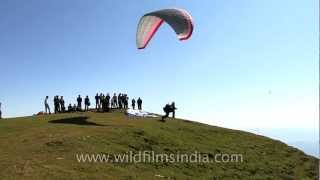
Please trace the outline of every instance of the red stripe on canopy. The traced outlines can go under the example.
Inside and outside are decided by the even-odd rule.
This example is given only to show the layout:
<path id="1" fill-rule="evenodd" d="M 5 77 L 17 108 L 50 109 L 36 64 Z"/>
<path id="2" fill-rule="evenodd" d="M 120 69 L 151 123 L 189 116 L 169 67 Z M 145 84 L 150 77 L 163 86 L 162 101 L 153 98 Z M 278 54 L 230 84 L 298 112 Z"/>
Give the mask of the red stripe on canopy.
<path id="1" fill-rule="evenodd" d="M 143 46 L 138 48 L 140 49 L 144 49 L 152 38 L 156 32 L 163 22 L 163 20 L 159 18 L 159 20 L 158 18 L 156 22 L 155 20 L 155 22 L 152 26 L 147 36 L 145 37 Z"/>

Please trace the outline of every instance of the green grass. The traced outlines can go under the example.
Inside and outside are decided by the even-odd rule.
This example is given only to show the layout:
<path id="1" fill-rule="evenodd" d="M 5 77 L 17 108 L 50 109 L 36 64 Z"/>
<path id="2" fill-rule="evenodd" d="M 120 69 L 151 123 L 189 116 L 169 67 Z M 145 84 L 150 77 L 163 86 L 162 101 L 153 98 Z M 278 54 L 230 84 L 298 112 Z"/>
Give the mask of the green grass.
<path id="1" fill-rule="evenodd" d="M 318 160 L 305 154 L 296 148 L 290 147 L 279 141 L 245 132 L 233 130 L 186 121 L 169 119 L 166 123 L 160 123 L 158 119 L 138 118 L 129 118 L 120 112 L 106 113 L 90 113 L 61 114 L 46 116 L 38 116 L 17 118 L 0 121 L 0 179 L 122 179 L 236 179 L 268 179 L 272 180 L 281 179 L 317 179 Z M 194 153 L 195 151 L 208 154 L 211 161 L 215 153 L 243 154 L 243 162 L 215 163 L 170 163 L 166 162 L 156 163 L 79 163 L 75 154 L 86 153 L 117 154 L 122 153 L 144 151 L 152 151 L 156 153 Z M 65 121 L 82 121 L 85 117 L 90 124 L 77 125 Z"/>

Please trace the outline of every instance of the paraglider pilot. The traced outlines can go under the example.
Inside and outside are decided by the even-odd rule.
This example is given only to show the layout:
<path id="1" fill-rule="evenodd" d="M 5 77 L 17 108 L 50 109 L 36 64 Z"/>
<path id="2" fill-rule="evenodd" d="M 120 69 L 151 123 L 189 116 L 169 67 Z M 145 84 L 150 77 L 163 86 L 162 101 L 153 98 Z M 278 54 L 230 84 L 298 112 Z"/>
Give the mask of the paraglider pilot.
<path id="1" fill-rule="evenodd" d="M 175 111 L 177 108 L 176 109 L 175 104 L 173 101 L 171 105 L 170 104 L 166 104 L 166 105 L 163 109 L 166 114 L 163 116 L 162 117 L 161 121 L 165 122 L 165 118 L 169 117 L 169 113 L 172 112 L 172 117 L 175 118 Z"/>

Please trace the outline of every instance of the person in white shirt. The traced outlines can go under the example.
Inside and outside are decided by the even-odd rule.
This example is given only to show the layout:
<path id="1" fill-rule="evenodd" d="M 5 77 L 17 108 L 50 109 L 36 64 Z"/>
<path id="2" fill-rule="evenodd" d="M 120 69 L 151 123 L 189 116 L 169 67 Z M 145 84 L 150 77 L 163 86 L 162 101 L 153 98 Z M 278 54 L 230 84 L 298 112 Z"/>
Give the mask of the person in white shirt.
<path id="1" fill-rule="evenodd" d="M 49 114 L 51 114 L 50 108 L 48 102 L 48 98 L 50 97 L 46 96 L 44 103 L 45 107 L 45 113 L 47 114 L 49 110 Z"/>

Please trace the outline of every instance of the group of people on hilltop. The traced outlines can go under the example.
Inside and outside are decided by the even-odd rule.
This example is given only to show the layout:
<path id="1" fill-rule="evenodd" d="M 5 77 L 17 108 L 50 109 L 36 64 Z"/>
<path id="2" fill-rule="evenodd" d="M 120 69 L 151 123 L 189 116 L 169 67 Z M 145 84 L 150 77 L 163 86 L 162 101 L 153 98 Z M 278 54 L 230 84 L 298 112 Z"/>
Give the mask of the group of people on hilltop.
<path id="1" fill-rule="evenodd" d="M 111 97 L 108 92 L 105 96 L 103 93 L 97 93 L 95 97 L 95 98 L 96 103 L 95 110 L 101 112 L 109 112 L 111 108 L 112 109 L 128 109 L 129 99 L 130 98 L 126 95 L 128 94 L 119 93 L 117 96 L 116 93 Z M 54 102 L 54 113 L 74 112 L 81 111 L 82 111 L 82 104 L 83 100 L 81 96 L 82 95 L 78 95 L 77 99 L 77 106 L 75 103 L 72 107 L 72 104 L 69 104 L 66 110 L 65 103 L 63 96 L 60 96 L 56 95 L 53 100 Z M 133 99 L 131 101 L 131 105 L 134 110 L 137 103 L 137 105 L 139 110 L 142 110 L 142 99 L 139 97 L 137 100 Z M 91 104 L 90 101 L 88 94 L 84 99 L 84 111 L 89 111 L 89 108 Z M 45 113 L 47 114 L 51 114 L 50 107 L 48 102 L 49 96 L 46 96 L 44 103 L 45 107 Z"/>
<path id="2" fill-rule="evenodd" d="M 65 106 L 65 102 L 62 95 L 61 97 L 60 95 L 60 99 L 59 97 L 58 95 L 54 97 L 54 112 L 57 113 L 65 112 L 66 111 Z"/>
<path id="3" fill-rule="evenodd" d="M 100 92 L 100 96 L 99 93 L 97 93 L 95 97 L 96 105 L 95 109 L 98 111 L 103 112 L 109 112 L 110 110 L 110 105 L 111 97 L 108 92 L 106 95 L 105 95 L 101 93 Z"/>
<path id="4" fill-rule="evenodd" d="M 82 99 L 81 95 L 78 95 L 77 100 L 76 98 L 77 102 L 77 106 L 74 104 L 73 108 L 71 104 L 69 104 L 68 109 L 68 111 L 72 112 L 75 111 L 82 111 L 82 103 L 83 99 Z M 85 111 L 89 111 L 89 108 L 91 104 L 88 95 L 84 98 Z"/>
<path id="5" fill-rule="evenodd" d="M 128 109 L 128 102 L 129 98 L 127 94 L 123 94 L 119 93 L 119 95 L 114 94 L 112 98 L 111 98 L 108 93 L 106 96 L 103 94 L 101 92 L 99 96 L 98 92 L 95 97 L 96 103 L 96 107 L 94 108 L 98 111 L 102 111 L 105 112 L 110 110 L 110 106 L 111 104 L 111 108 L 118 109 Z M 67 112 L 71 112 L 82 111 L 82 98 L 80 94 L 77 98 L 77 105 L 75 104 L 72 106 L 70 103 L 67 110 L 65 108 L 65 102 L 63 96 L 58 97 L 58 95 L 54 97 L 54 113 Z M 176 109 L 175 104 L 173 101 L 171 104 L 166 104 L 164 108 L 163 106 L 163 112 L 164 110 L 165 114 L 160 121 L 165 122 L 165 119 L 168 118 L 170 113 L 172 113 L 172 117 L 175 118 L 175 112 L 177 108 Z M 136 102 L 139 110 L 142 110 L 142 99 L 139 97 L 137 101 L 133 98 L 131 102 L 132 109 L 136 109 L 135 108 Z M 44 103 L 45 107 L 45 113 L 47 114 L 51 114 L 50 107 L 48 102 L 49 96 L 46 96 L 45 99 Z M 89 97 L 87 95 L 84 100 L 85 107 L 85 111 L 89 111 L 90 101 Z M 2 118 L 1 103 L 0 101 L 0 119 Z"/>
<path id="6" fill-rule="evenodd" d="M 129 98 L 127 94 L 119 93 L 118 96 L 115 92 L 112 97 L 108 93 L 105 95 L 101 93 L 97 93 L 95 97 L 95 100 L 96 104 L 95 109 L 98 111 L 102 111 L 107 112 L 111 109 L 128 109 L 129 102 Z M 140 97 L 139 97 L 137 101 L 139 111 L 140 110 L 142 110 L 142 101 Z M 136 100 L 133 97 L 132 102 L 132 108 L 135 109 Z"/>
<path id="7" fill-rule="evenodd" d="M 127 94 L 123 94 L 119 93 L 118 97 L 115 92 L 113 96 L 112 99 L 108 93 L 106 96 L 100 92 L 100 95 L 97 93 L 95 97 L 96 103 L 96 107 L 94 108 L 98 111 L 107 112 L 110 110 L 110 107 L 114 109 L 128 109 L 128 104 L 129 98 Z M 77 100 L 77 106 L 75 103 L 73 106 L 69 104 L 67 111 L 65 107 L 65 102 L 63 96 L 60 96 L 60 98 L 57 94 L 54 98 L 54 113 L 83 111 L 82 110 L 82 99 L 81 95 L 78 95 Z M 166 104 L 164 108 L 163 106 L 163 112 L 164 110 L 165 114 L 160 121 L 165 122 L 165 119 L 168 118 L 170 113 L 172 113 L 172 118 L 175 118 L 175 112 L 177 108 L 176 107 L 174 102 L 170 103 L 172 104 Z M 142 110 L 142 99 L 139 97 L 137 101 L 133 98 L 131 102 L 132 109 L 136 109 L 135 108 L 136 102 L 139 110 Z M 44 103 L 45 107 L 45 113 L 47 114 L 51 114 L 50 107 L 48 102 L 49 96 L 46 96 L 45 99 Z M 89 111 L 90 101 L 89 97 L 87 95 L 84 100 L 85 107 L 85 111 Z M 1 101 L 0 104 L 0 119 L 2 118 L 1 105 Z"/>
<path id="8" fill-rule="evenodd" d="M 65 103 L 63 96 L 61 96 L 56 95 L 53 100 L 54 102 L 54 113 L 57 113 L 66 112 Z M 51 114 L 51 112 L 50 107 L 48 102 L 49 98 L 49 96 L 46 96 L 44 103 L 45 107 L 45 111 L 46 115 L 47 113 Z"/>
<path id="9" fill-rule="evenodd" d="M 95 97 L 96 103 L 96 110 L 99 111 L 108 111 L 111 109 L 109 108 L 116 109 L 128 109 L 129 103 L 129 98 L 127 94 L 119 93 L 117 97 L 117 95 L 115 92 L 112 97 L 109 94 L 105 95 L 101 93 L 97 93 Z M 131 101 L 131 105 L 132 109 L 135 109 L 136 105 L 137 102 L 138 106 L 138 110 L 142 110 L 142 99 L 139 97 L 137 101 L 133 98 Z"/>

